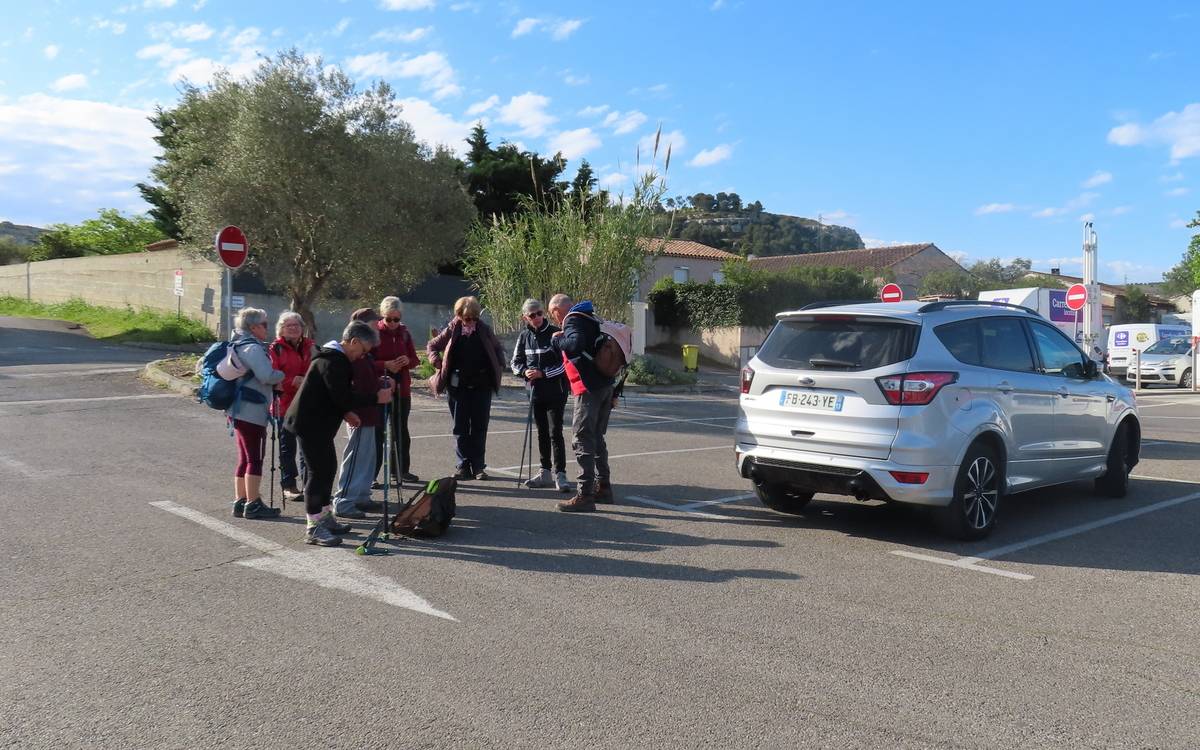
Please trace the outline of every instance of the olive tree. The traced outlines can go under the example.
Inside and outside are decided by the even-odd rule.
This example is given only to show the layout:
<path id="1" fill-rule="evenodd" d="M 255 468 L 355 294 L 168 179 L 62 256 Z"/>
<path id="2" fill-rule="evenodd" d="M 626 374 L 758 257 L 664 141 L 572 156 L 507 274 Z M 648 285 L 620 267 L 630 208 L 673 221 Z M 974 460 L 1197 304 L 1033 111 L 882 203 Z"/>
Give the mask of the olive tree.
<path id="1" fill-rule="evenodd" d="M 447 150 L 432 150 L 416 140 L 390 88 L 382 82 L 360 91 L 340 69 L 306 57 L 294 49 L 267 60 L 245 81 L 220 73 L 207 88 L 185 87 L 178 105 L 154 117 L 164 151 L 152 173 L 180 209 L 183 232 L 194 246 L 205 246 L 221 225 L 236 224 L 246 231 L 251 247 L 250 262 L 258 265 L 268 285 L 285 289 L 292 306 L 315 329 L 311 306 L 334 287 L 368 299 L 403 292 L 455 256 L 476 213 L 457 176 L 459 162 Z"/>

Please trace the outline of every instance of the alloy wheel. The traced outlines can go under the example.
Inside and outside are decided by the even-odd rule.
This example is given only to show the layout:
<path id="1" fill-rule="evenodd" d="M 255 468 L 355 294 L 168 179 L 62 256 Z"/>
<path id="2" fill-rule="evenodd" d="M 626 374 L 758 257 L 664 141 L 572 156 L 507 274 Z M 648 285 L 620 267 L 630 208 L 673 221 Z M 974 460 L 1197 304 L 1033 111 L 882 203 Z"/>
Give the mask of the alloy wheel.
<path id="1" fill-rule="evenodd" d="M 998 475 L 992 462 L 987 456 L 979 456 L 972 463 L 967 473 L 962 506 L 967 521 L 975 530 L 981 530 L 989 526 L 996 511 L 998 496 Z"/>

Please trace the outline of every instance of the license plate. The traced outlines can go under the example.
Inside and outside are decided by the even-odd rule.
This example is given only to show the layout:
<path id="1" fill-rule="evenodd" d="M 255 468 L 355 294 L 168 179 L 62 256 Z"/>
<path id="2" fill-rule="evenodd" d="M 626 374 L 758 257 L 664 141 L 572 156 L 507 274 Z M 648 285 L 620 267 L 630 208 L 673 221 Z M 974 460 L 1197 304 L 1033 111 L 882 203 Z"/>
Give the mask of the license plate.
<path id="1" fill-rule="evenodd" d="M 842 410 L 844 399 L 842 395 L 815 393 L 811 392 L 783 390 L 780 395 L 780 406 L 794 408 L 812 409 L 838 412 Z"/>

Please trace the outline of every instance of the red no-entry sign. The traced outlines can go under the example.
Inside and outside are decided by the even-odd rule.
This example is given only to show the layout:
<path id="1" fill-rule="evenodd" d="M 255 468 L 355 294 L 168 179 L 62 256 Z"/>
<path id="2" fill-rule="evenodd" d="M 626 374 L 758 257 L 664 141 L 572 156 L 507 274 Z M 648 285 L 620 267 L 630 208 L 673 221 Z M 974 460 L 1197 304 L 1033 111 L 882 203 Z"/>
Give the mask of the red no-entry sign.
<path id="1" fill-rule="evenodd" d="M 903 293 L 901 288 L 895 283 L 888 283 L 881 288 L 880 297 L 881 301 L 890 303 L 895 302 L 899 302 L 903 300 Z"/>
<path id="2" fill-rule="evenodd" d="M 1074 284 L 1067 290 L 1066 299 L 1066 305 L 1071 310 L 1077 311 L 1083 308 L 1087 301 L 1087 288 L 1082 284 Z"/>
<path id="3" fill-rule="evenodd" d="M 240 228 L 231 225 L 225 227 L 218 232 L 215 238 L 215 248 L 222 262 L 231 269 L 235 269 L 243 265 L 247 257 L 248 251 L 248 245 L 246 237 Z"/>

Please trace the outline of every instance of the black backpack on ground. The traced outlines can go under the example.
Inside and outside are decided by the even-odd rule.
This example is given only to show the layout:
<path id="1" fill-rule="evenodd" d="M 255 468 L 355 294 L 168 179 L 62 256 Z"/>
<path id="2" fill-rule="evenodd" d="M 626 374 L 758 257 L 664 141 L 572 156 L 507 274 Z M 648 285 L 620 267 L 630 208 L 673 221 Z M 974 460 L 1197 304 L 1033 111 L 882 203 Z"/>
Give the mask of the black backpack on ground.
<path id="1" fill-rule="evenodd" d="M 455 497 L 457 482 L 452 476 L 430 481 L 411 498 L 393 517 L 390 528 L 392 533 L 412 537 L 440 537 L 445 533 L 455 515 L 456 507 Z"/>

